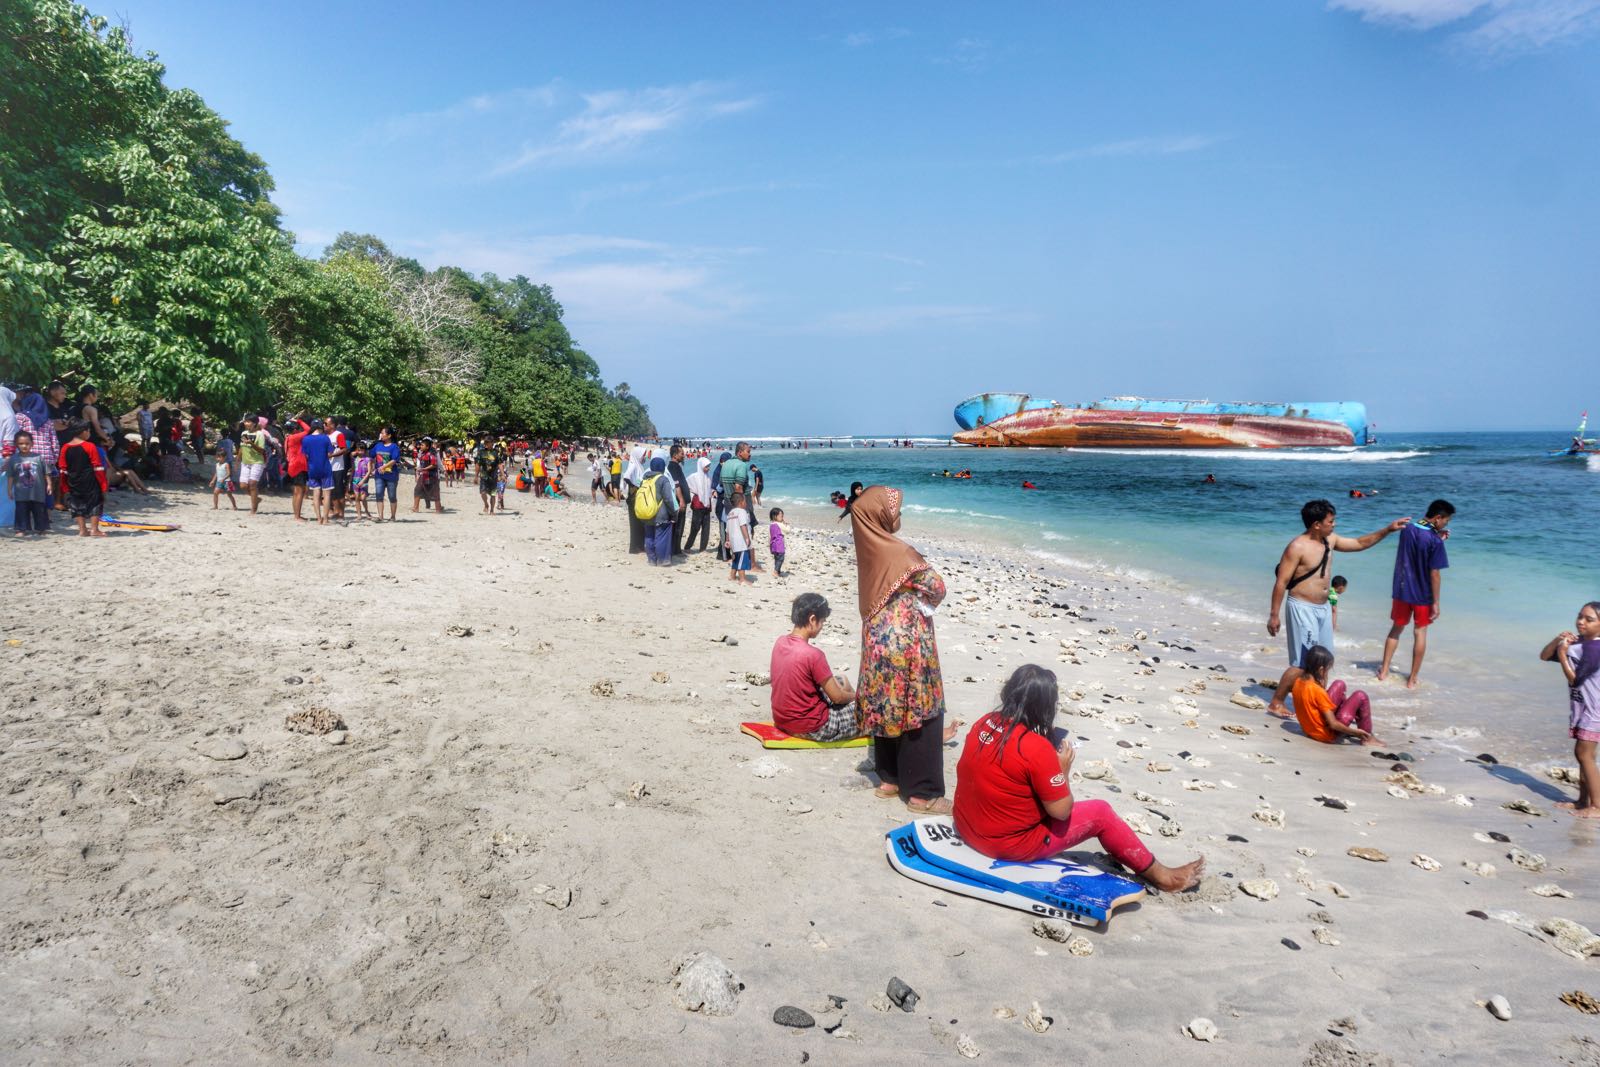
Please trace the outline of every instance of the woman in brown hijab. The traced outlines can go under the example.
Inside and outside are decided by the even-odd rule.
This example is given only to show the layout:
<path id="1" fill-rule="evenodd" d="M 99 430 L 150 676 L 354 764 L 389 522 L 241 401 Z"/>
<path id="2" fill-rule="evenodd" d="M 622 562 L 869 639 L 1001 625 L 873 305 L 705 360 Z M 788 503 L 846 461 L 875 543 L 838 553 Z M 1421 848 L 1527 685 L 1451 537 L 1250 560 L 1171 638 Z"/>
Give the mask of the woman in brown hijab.
<path id="1" fill-rule="evenodd" d="M 944 814 L 952 809 L 944 794 L 943 746 L 960 724 L 944 727 L 945 706 L 932 615 L 947 593 L 941 577 L 915 549 L 894 535 L 900 528 L 901 492 L 888 487 L 872 486 L 853 499 L 848 512 L 852 522 L 858 570 L 859 605 L 863 623 L 863 650 L 856 696 L 864 733 L 872 735 L 874 760 L 881 783 L 875 794 L 883 798 L 902 796 L 916 814 Z"/>

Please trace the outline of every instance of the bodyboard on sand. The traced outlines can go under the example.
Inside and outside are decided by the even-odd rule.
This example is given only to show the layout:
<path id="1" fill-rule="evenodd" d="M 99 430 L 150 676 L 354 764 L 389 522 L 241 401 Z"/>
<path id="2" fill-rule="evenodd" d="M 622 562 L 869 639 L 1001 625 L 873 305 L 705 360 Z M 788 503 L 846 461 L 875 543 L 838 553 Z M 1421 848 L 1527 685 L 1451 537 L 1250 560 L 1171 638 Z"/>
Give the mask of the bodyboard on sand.
<path id="1" fill-rule="evenodd" d="M 1108 921 L 1116 907 L 1141 898 L 1145 888 L 1139 883 L 1080 862 L 1062 854 L 1028 864 L 987 858 L 964 844 L 949 817 L 941 816 L 915 820 L 887 834 L 886 848 L 891 866 L 909 878 L 956 893 L 1089 927 Z"/>
<path id="2" fill-rule="evenodd" d="M 108 526 L 131 530 L 161 532 L 170 532 L 178 530 L 180 526 L 173 524 L 143 523 L 130 520 L 121 520 L 109 515 L 102 515 L 100 522 L 102 526 Z"/>
<path id="3" fill-rule="evenodd" d="M 833 749 L 866 747 L 871 739 L 864 737 L 832 742 L 820 742 L 794 737 L 778 729 L 770 722 L 745 722 L 740 725 L 741 732 L 759 740 L 764 748 L 773 749 Z"/>

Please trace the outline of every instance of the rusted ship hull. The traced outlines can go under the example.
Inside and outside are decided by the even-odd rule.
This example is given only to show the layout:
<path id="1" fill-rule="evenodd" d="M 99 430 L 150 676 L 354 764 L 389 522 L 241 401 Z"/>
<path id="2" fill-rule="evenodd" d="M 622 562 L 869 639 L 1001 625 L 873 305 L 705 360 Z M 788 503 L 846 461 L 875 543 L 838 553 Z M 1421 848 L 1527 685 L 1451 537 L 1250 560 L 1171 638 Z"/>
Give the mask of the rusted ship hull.
<path id="1" fill-rule="evenodd" d="M 1363 442 L 1347 422 L 1296 415 L 1177 411 L 1114 410 L 1058 407 L 1044 410 L 1021 411 L 990 423 L 957 432 L 953 438 L 959 444 L 1010 447 L 1174 448 L 1271 448 L 1352 446 Z"/>

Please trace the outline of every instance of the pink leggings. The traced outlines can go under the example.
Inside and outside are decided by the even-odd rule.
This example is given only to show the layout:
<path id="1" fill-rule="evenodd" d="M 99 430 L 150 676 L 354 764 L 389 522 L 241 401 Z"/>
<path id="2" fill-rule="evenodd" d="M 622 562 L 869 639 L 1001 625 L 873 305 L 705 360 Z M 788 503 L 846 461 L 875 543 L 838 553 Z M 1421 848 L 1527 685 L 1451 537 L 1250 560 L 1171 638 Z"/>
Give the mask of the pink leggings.
<path id="1" fill-rule="evenodd" d="M 1370 700 L 1364 691 L 1356 691 L 1346 696 L 1346 686 L 1344 680 L 1334 681 L 1328 692 L 1329 698 L 1337 705 L 1334 715 L 1338 722 L 1348 727 L 1353 725 L 1357 728 L 1369 733 L 1372 731 L 1372 724 Z"/>
<path id="2" fill-rule="evenodd" d="M 1030 855 L 1018 859 L 1023 862 L 1042 859 L 1092 838 L 1097 838 L 1104 849 L 1121 864 L 1136 873 L 1143 873 L 1156 859 L 1107 802 L 1102 800 L 1075 801 L 1066 821 L 1046 817 L 1043 824 L 1044 838 Z"/>

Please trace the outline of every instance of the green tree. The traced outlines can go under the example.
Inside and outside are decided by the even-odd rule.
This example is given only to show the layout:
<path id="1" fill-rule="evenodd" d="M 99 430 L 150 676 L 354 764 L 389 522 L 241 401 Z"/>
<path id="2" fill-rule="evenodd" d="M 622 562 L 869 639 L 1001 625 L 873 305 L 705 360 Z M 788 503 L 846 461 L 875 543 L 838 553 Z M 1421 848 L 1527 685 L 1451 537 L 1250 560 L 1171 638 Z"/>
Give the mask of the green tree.
<path id="1" fill-rule="evenodd" d="M 285 250 L 274 258 L 266 314 L 275 348 L 267 385 L 287 411 L 348 415 L 363 429 L 390 422 L 410 428 L 422 425 L 434 409 L 436 398 L 414 372 L 422 352 L 422 339 L 410 325 L 398 318 L 383 292 L 381 277 L 371 263 L 344 255 L 325 263 L 311 262 Z"/>
<path id="2" fill-rule="evenodd" d="M 162 64 L 133 54 L 124 32 L 67 0 L 5 0 L 0 6 L 0 342 L 10 370 L 23 377 L 73 376 L 115 381 L 143 392 L 231 407 L 261 378 L 270 348 L 259 304 L 270 256 L 281 243 L 266 165 L 226 133 L 226 124 L 191 91 L 167 89 Z"/>

